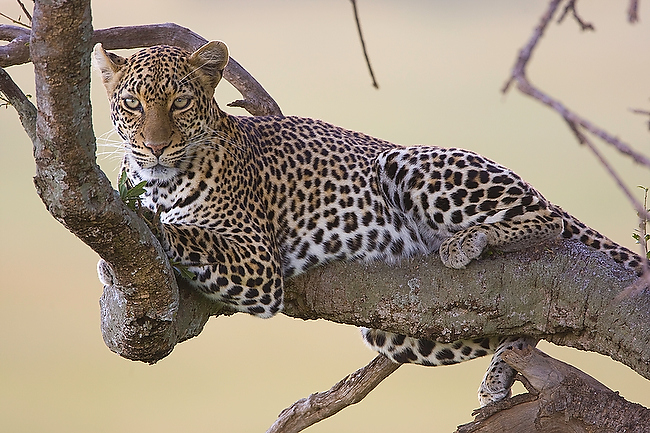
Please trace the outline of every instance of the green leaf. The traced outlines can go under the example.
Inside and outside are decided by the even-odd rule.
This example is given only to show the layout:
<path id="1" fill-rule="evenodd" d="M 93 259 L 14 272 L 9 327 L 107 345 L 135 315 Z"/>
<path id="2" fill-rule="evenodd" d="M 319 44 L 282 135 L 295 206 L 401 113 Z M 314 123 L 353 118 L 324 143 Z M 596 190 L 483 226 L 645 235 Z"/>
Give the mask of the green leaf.
<path id="1" fill-rule="evenodd" d="M 142 181 L 136 185 L 132 188 L 128 189 L 126 193 L 126 198 L 129 199 L 141 199 L 141 197 L 140 196 L 146 192 L 144 187 L 145 187 L 147 182 L 146 181 Z"/>
<path id="2" fill-rule="evenodd" d="M 127 176 L 125 171 L 123 171 L 118 182 L 118 190 L 121 200 L 132 210 L 136 211 L 136 208 L 139 208 L 141 197 L 146 191 L 144 187 L 146 186 L 146 181 L 142 181 L 133 187 L 129 188 L 129 180 Z"/>
<path id="3" fill-rule="evenodd" d="M 170 263 L 175 272 L 181 277 L 190 280 L 195 280 L 197 276 L 194 272 L 189 271 L 188 266 L 182 264 L 178 262 L 171 260 L 170 259 Z"/>

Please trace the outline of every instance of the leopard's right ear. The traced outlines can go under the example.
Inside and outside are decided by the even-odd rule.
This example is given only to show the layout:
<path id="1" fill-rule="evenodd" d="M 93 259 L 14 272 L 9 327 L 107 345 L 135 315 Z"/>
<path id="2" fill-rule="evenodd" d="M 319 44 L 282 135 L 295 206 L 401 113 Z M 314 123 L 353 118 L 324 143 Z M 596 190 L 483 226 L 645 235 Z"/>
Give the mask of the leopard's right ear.
<path id="1" fill-rule="evenodd" d="M 110 97 L 116 86 L 121 74 L 119 72 L 126 63 L 126 59 L 115 54 L 105 51 L 101 43 L 97 43 L 94 48 L 93 53 L 93 64 L 101 74 L 102 81 Z"/>
<path id="2" fill-rule="evenodd" d="M 223 75 L 223 72 L 229 60 L 229 53 L 227 45 L 223 42 L 219 41 L 211 41 L 202 46 L 189 56 L 188 61 L 194 68 L 205 83 L 214 90 Z"/>

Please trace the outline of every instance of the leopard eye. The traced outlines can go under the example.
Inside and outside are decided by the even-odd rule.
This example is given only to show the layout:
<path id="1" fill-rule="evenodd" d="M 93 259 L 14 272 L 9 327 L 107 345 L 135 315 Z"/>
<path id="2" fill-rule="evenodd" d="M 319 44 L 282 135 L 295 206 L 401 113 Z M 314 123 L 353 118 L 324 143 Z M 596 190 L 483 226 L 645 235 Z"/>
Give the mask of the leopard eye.
<path id="1" fill-rule="evenodd" d="M 185 108 L 189 105 L 190 99 L 189 97 L 177 97 L 173 102 L 173 108 L 179 110 L 181 110 Z"/>
<path id="2" fill-rule="evenodd" d="M 133 97 L 127 97 L 123 99 L 124 104 L 128 109 L 133 110 L 140 110 L 141 108 L 141 104 L 139 100 Z"/>

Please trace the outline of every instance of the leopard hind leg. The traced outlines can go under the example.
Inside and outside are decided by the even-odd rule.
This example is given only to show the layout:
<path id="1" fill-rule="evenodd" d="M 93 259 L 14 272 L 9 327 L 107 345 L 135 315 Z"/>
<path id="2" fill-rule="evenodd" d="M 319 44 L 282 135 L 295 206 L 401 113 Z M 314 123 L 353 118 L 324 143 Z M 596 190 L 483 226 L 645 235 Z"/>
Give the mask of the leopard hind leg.
<path id="1" fill-rule="evenodd" d="M 481 407 L 493 402 L 503 400 L 511 395 L 511 388 L 517 372 L 502 359 L 503 352 L 514 347 L 521 349 L 526 344 L 535 346 L 538 340 L 527 337 L 489 337 L 466 340 L 460 340 L 450 343 L 442 343 L 424 339 L 420 339 L 369 328 L 361 328 L 364 341 L 371 349 L 380 353 L 397 363 L 413 363 L 428 366 L 450 365 L 494 353 L 493 357 L 480 385 L 478 392 L 478 397 Z"/>
<path id="2" fill-rule="evenodd" d="M 525 345 L 536 346 L 539 340 L 529 337 L 506 337 L 501 339 L 482 381 L 478 391 L 478 397 L 481 407 L 486 406 L 487 404 L 503 400 L 511 396 L 511 388 L 517 372 L 504 361 L 502 357 L 503 352 L 516 347 L 521 350 Z"/>
<path id="3" fill-rule="evenodd" d="M 364 341 L 371 349 L 380 353 L 397 363 L 413 363 L 428 366 L 450 365 L 494 353 L 500 342 L 501 338 L 481 338 L 466 340 L 461 340 L 451 343 L 436 342 L 432 340 L 409 337 L 402 334 L 396 334 L 375 329 L 361 328 Z"/>

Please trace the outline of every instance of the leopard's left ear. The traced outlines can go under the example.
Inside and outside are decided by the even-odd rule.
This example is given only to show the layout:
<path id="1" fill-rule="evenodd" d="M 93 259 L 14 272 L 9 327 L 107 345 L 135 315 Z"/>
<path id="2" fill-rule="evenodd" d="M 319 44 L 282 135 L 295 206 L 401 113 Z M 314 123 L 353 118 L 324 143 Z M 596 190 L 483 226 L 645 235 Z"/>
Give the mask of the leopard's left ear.
<path id="1" fill-rule="evenodd" d="M 97 43 L 94 48 L 93 53 L 93 64 L 98 69 L 101 74 L 103 83 L 109 96 L 111 95 L 121 75 L 120 72 L 122 68 L 126 63 L 127 60 L 115 54 L 105 51 L 101 43 Z"/>
<path id="2" fill-rule="evenodd" d="M 207 80 L 209 85 L 214 89 L 222 77 L 223 71 L 228 63 L 229 57 L 228 48 L 225 43 L 218 41 L 212 41 L 207 43 L 198 49 L 189 57 L 188 62 L 204 75 Z"/>

